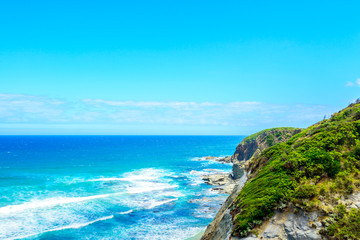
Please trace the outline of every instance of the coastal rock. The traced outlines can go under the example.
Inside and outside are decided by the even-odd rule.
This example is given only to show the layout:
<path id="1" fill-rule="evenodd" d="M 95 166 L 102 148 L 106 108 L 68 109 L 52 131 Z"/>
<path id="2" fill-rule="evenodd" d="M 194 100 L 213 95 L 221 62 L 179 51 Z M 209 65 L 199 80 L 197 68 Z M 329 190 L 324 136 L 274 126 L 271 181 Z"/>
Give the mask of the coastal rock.
<path id="1" fill-rule="evenodd" d="M 232 183 L 234 183 L 234 181 L 232 178 L 231 174 L 217 173 L 213 173 L 215 174 L 210 174 L 202 176 L 202 178 L 206 184 L 213 185 L 221 186 L 226 185 Z"/>
<path id="2" fill-rule="evenodd" d="M 220 240 L 229 239 L 233 227 L 232 218 L 229 208 L 235 198 L 241 190 L 245 183 L 247 179 L 247 175 L 245 173 L 242 178 L 238 181 L 236 183 L 231 193 L 225 202 L 216 215 L 214 219 L 208 226 L 204 234 L 200 240 L 209 240 L 211 239 L 216 240 Z"/>
<path id="3" fill-rule="evenodd" d="M 204 156 L 206 157 L 196 158 L 193 160 L 198 161 L 215 161 L 223 163 L 230 163 L 232 162 L 231 157 L 231 156 L 220 157 L 210 156 Z"/>
<path id="4" fill-rule="evenodd" d="M 239 160 L 234 160 L 232 170 L 233 173 L 232 174 L 233 179 L 239 179 L 244 175 L 245 169 L 245 164 L 242 162 L 237 161 Z"/>
<path id="5" fill-rule="evenodd" d="M 277 238 L 281 236 L 282 235 L 282 231 L 280 226 L 273 224 L 269 224 L 265 231 L 264 230 L 263 236 L 268 239 L 275 238 Z"/>
<path id="6" fill-rule="evenodd" d="M 204 176 L 203 179 L 208 184 L 221 186 L 214 189 L 215 190 L 228 192 L 232 189 L 231 194 L 220 209 L 211 224 L 209 224 L 201 240 L 220 240 L 229 239 L 233 227 L 232 218 L 230 211 L 230 207 L 235 198 L 239 193 L 247 180 L 246 165 L 246 161 L 259 154 L 268 147 L 280 142 L 285 141 L 295 134 L 301 131 L 301 129 L 291 128 L 277 128 L 263 131 L 258 134 L 252 135 L 246 138 L 238 145 L 234 154 L 230 158 L 230 160 L 233 164 L 232 175 L 223 176 L 225 174 L 215 174 Z M 268 230 L 267 232 L 267 236 L 277 236 L 277 230 L 272 231 Z M 246 239 L 250 240 L 257 239 L 256 236 L 248 236 Z M 239 239 L 232 236 L 232 240 Z M 221 162 L 226 160 L 217 160 Z M 227 189 L 223 186 L 228 186 Z"/>
<path id="7" fill-rule="evenodd" d="M 202 239 L 229 239 L 233 240 L 244 239 L 248 240 L 261 239 L 313 240 L 324 239 L 360 239 L 360 233 L 358 229 L 358 220 L 360 204 L 359 179 L 357 165 L 360 154 L 358 141 L 359 137 L 360 100 L 333 114 L 329 119 L 325 119 L 308 127 L 292 138 L 290 138 L 301 130 L 286 128 L 264 130 L 243 140 L 232 157 L 234 168 L 233 178 L 240 176 L 242 167 L 246 169 L 244 176 L 249 178 L 244 188 L 236 194 L 236 186 L 224 206 L 218 213 L 215 219 L 208 227 Z M 344 186 L 336 184 L 336 188 L 331 187 L 335 183 L 344 181 Z M 280 143 L 267 151 L 264 149 L 274 145 Z M 229 222 L 229 209 L 233 221 Z M 329 149 L 328 138 L 333 145 Z M 297 176 L 302 177 L 305 181 L 296 179 Z M 336 161 L 337 166 L 331 164 Z M 248 234 L 257 234 L 244 237 Z M 316 169 L 316 174 L 307 174 L 315 172 Z"/>
<path id="8" fill-rule="evenodd" d="M 215 187 L 211 189 L 214 191 L 216 191 L 221 194 L 231 194 L 232 191 L 235 186 L 235 184 L 230 184 L 220 187 Z"/>
<path id="9" fill-rule="evenodd" d="M 230 194 L 235 185 L 235 181 L 233 179 L 231 174 L 218 173 L 214 173 L 214 174 L 203 175 L 202 178 L 206 184 L 217 186 L 220 186 L 212 188 L 212 190 L 216 191 L 222 194 Z"/>
<path id="10" fill-rule="evenodd" d="M 318 233 L 318 229 L 311 227 L 310 220 L 310 216 L 313 221 L 317 221 L 317 216 L 316 214 L 311 216 L 302 211 L 298 212 L 300 213 L 291 213 L 287 214 L 287 219 L 285 223 L 283 224 L 285 232 L 287 239 L 292 240 L 304 239 L 305 240 L 314 240 L 321 239 L 321 235 Z"/>
<path id="11" fill-rule="evenodd" d="M 231 163 L 231 156 L 227 156 L 225 157 L 216 159 L 216 161 L 223 163 Z"/>
<path id="12" fill-rule="evenodd" d="M 319 233 L 319 229 L 313 226 L 321 225 L 319 218 L 319 214 L 315 212 L 308 214 L 302 211 L 296 211 L 294 209 L 284 212 L 276 212 L 273 217 L 263 224 L 262 228 L 258 229 L 258 236 L 250 236 L 243 238 L 232 238 L 232 240 L 236 239 L 247 240 L 263 239 L 274 240 L 286 239 L 289 240 L 316 240 L 323 239 Z"/>

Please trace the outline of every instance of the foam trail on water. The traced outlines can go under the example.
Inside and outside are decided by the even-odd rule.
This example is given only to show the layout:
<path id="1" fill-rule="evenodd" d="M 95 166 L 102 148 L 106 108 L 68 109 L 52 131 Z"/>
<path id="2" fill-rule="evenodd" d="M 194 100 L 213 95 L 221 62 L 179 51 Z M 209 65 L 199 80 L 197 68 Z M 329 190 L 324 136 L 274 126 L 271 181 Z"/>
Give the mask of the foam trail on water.
<path id="1" fill-rule="evenodd" d="M 128 210 L 130 211 L 120 212 L 117 214 L 125 215 L 133 212 L 133 210 Z"/>
<path id="2" fill-rule="evenodd" d="M 112 215 L 110 216 L 103 217 L 89 222 L 81 223 L 79 223 L 62 227 L 46 230 L 40 233 L 25 235 L 26 236 L 21 236 L 14 238 L 7 238 L 7 240 L 19 239 L 26 238 L 42 234 L 49 232 L 58 231 L 69 229 L 78 229 L 92 224 L 100 221 L 104 221 L 110 219 L 111 219 L 115 216 Z"/>
<path id="3" fill-rule="evenodd" d="M 142 181 L 157 180 L 161 177 L 165 175 L 165 171 L 161 169 L 147 168 L 145 169 L 136 170 L 132 172 L 125 173 L 123 177 L 101 177 L 93 179 L 86 180 L 86 181 L 91 182 L 113 181 L 122 181 L 133 182 Z"/>
<path id="4" fill-rule="evenodd" d="M 86 180 L 89 182 L 96 182 L 111 181 L 125 181 L 124 178 L 117 178 L 113 177 L 115 178 L 106 178 L 92 179 Z"/>
<path id="5" fill-rule="evenodd" d="M 42 200 L 39 200 L 22 204 L 16 205 L 10 205 L 3 207 L 0 208 L 0 214 L 9 214 L 15 212 L 27 210 L 29 209 L 42 208 L 65 204 L 74 203 L 90 200 L 109 197 L 109 196 L 119 194 L 121 193 L 117 193 L 115 194 L 104 194 L 91 196 L 83 197 L 66 197 L 50 198 Z"/>
<path id="6" fill-rule="evenodd" d="M 127 187 L 127 193 L 132 194 L 147 193 L 145 192 L 157 191 L 176 188 L 178 187 L 178 185 L 174 185 L 157 183 L 156 185 L 152 182 L 139 182 L 141 183 L 137 183 L 136 186 L 131 186 Z"/>
<path id="7" fill-rule="evenodd" d="M 156 202 L 152 203 L 151 203 L 146 207 L 144 208 L 148 209 L 151 209 L 156 207 L 162 205 L 175 201 L 176 201 L 179 199 L 177 198 L 173 199 L 170 199 Z"/>

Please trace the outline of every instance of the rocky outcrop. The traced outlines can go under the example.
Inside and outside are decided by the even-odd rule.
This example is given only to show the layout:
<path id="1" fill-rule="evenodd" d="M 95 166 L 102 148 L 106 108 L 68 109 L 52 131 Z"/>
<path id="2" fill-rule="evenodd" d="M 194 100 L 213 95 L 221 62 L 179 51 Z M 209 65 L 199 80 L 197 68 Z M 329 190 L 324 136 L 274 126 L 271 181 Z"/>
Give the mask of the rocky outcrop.
<path id="1" fill-rule="evenodd" d="M 241 190 L 245 183 L 247 179 L 247 175 L 245 174 L 235 185 L 230 195 L 225 202 L 216 215 L 214 219 L 208 226 L 201 240 L 220 240 L 229 239 L 232 229 L 233 226 L 232 221 L 232 217 L 230 213 L 230 209 L 229 208 L 235 198 Z"/>
<path id="2" fill-rule="evenodd" d="M 295 128 L 276 128 L 272 129 L 269 129 L 245 138 L 237 147 L 235 153 L 230 157 L 228 157 L 220 160 L 226 162 L 232 161 L 233 167 L 232 177 L 235 184 L 231 186 L 232 190 L 231 193 L 223 205 L 218 212 L 211 224 L 209 224 L 201 240 L 220 240 L 229 239 L 233 227 L 232 218 L 230 211 L 230 207 L 234 200 L 241 190 L 247 180 L 247 174 L 245 170 L 245 162 L 255 156 L 259 155 L 263 150 L 280 142 L 285 141 L 295 134 L 301 131 L 301 129 Z M 207 176 L 203 176 L 203 180 L 208 184 L 221 186 L 230 183 L 229 177 L 224 174 L 220 174 L 216 175 L 212 174 Z M 251 236 L 246 239 L 257 239 L 257 236 Z M 233 237 L 232 239 L 237 239 Z"/>
<path id="3" fill-rule="evenodd" d="M 206 157 L 196 158 L 195 157 L 194 161 L 216 161 L 222 163 L 230 163 L 232 162 L 231 157 L 231 156 L 220 157 L 210 156 L 204 156 Z"/>
<path id="4" fill-rule="evenodd" d="M 236 148 L 236 152 L 232 155 L 231 160 L 233 163 L 233 175 L 234 179 L 239 179 L 244 173 L 245 161 L 250 160 L 250 159 L 259 155 L 267 148 L 272 146 L 278 143 L 286 141 L 296 134 L 302 130 L 298 128 L 294 128 L 285 127 L 281 128 L 277 128 L 267 129 L 249 136 L 244 139 Z"/>
<path id="5" fill-rule="evenodd" d="M 360 147 L 360 101 L 357 102 L 332 115 L 329 119 L 325 119 L 303 130 L 286 128 L 266 130 L 253 135 L 243 140 L 232 157 L 234 168 L 239 173 L 234 172 L 234 178 L 238 178 L 243 172 L 247 179 L 245 184 L 237 185 L 234 190 L 207 229 L 202 239 L 244 240 L 268 239 L 307 240 L 330 239 L 360 239 L 360 179 L 359 175 Z M 276 144 L 280 143 L 268 150 L 264 150 Z"/>
<path id="6" fill-rule="evenodd" d="M 303 211 L 299 210 L 292 209 L 285 212 L 275 212 L 274 216 L 270 220 L 266 221 L 258 231 L 258 236 L 251 236 L 244 238 L 232 238 L 232 240 L 239 239 L 245 240 L 256 239 L 261 239 L 276 240 L 280 239 L 295 240 L 317 240 L 322 239 L 321 235 L 319 234 L 319 230 L 322 225 L 320 220 L 321 218 L 319 213 L 315 212 L 308 214 Z"/>
<path id="7" fill-rule="evenodd" d="M 227 156 L 222 158 L 217 158 L 216 161 L 223 163 L 231 163 L 231 156 Z"/>
<path id="8" fill-rule="evenodd" d="M 230 174 L 222 173 L 216 173 L 218 174 L 213 174 L 203 175 L 202 178 L 206 184 L 212 185 L 216 185 L 221 186 L 229 184 L 234 182 Z"/>
<path id="9" fill-rule="evenodd" d="M 213 190 L 223 194 L 230 194 L 232 191 L 235 185 L 235 182 L 232 177 L 231 174 L 227 173 L 213 173 L 211 174 L 203 175 L 202 178 L 206 184 L 212 185 L 217 187 L 212 188 Z"/>

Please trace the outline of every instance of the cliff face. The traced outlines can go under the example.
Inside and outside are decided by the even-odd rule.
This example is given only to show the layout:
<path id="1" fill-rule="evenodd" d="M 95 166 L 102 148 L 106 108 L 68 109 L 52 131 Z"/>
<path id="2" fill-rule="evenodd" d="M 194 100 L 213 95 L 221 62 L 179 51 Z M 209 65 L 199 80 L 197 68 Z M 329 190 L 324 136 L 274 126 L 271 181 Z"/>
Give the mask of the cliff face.
<path id="1" fill-rule="evenodd" d="M 254 157 L 258 156 L 266 149 L 278 143 L 287 141 L 289 139 L 294 135 L 300 132 L 302 130 L 298 128 L 281 127 L 283 128 L 277 128 L 267 129 L 249 136 L 244 139 L 236 148 L 236 150 L 231 159 L 233 163 L 233 175 L 234 179 L 239 179 L 243 175 L 244 169 L 244 162 Z"/>
<path id="2" fill-rule="evenodd" d="M 230 213 L 230 209 L 229 208 L 233 202 L 235 198 L 239 193 L 244 185 L 247 179 L 247 177 L 245 173 L 237 183 L 233 189 L 232 192 L 218 212 L 214 219 L 208 226 L 201 240 L 220 240 L 229 239 L 233 226 L 232 221 L 232 217 Z"/>
<path id="3" fill-rule="evenodd" d="M 246 174 L 238 181 L 237 185 L 204 234 L 202 240 L 239 239 L 253 240 L 258 239 L 289 239 L 293 240 L 312 239 L 360 239 L 360 101 L 334 114 L 330 118 L 315 124 L 300 132 L 296 130 L 282 142 L 275 139 L 281 134 L 272 129 L 260 132 L 249 137 L 240 144 L 232 158 L 234 165 L 239 165 L 249 158 L 246 167 Z"/>
<path id="4" fill-rule="evenodd" d="M 285 141 L 295 134 L 302 130 L 298 128 L 274 128 L 265 130 L 247 137 L 238 145 L 234 154 L 232 155 L 231 160 L 233 163 L 233 178 L 237 181 L 230 195 L 225 202 L 210 225 L 207 228 L 201 240 L 220 240 L 229 239 L 233 228 L 232 217 L 229 209 L 235 198 L 239 193 L 247 180 L 247 174 L 245 170 L 245 161 L 249 160 L 253 157 L 257 156 L 267 148 L 276 144 L 277 143 Z"/>

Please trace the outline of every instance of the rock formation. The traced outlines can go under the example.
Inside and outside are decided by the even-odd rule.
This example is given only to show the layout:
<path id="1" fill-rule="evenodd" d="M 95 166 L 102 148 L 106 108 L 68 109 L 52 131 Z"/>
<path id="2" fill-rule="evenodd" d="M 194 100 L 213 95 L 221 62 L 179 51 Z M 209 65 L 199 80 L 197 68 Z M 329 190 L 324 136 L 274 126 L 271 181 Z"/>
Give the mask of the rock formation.
<path id="1" fill-rule="evenodd" d="M 234 165 L 233 170 L 233 178 L 237 181 L 234 189 L 203 235 L 202 240 L 223 240 L 228 239 L 235 240 L 244 239 L 248 240 L 267 239 L 307 240 L 326 239 L 360 239 L 360 103 L 358 102 L 332 115 L 330 119 L 325 119 L 301 131 L 297 129 L 282 128 L 265 130 L 246 138 L 240 143 L 231 159 Z"/>
<path id="2" fill-rule="evenodd" d="M 286 141 L 290 138 L 295 134 L 300 132 L 302 130 L 298 128 L 281 127 L 283 128 L 277 128 L 267 129 L 249 136 L 242 140 L 242 142 L 237 146 L 234 154 L 232 155 L 231 160 L 233 163 L 233 175 L 234 179 L 239 179 L 244 173 L 244 169 L 245 161 L 249 160 L 252 158 L 260 155 L 262 151 L 280 142 Z"/>

